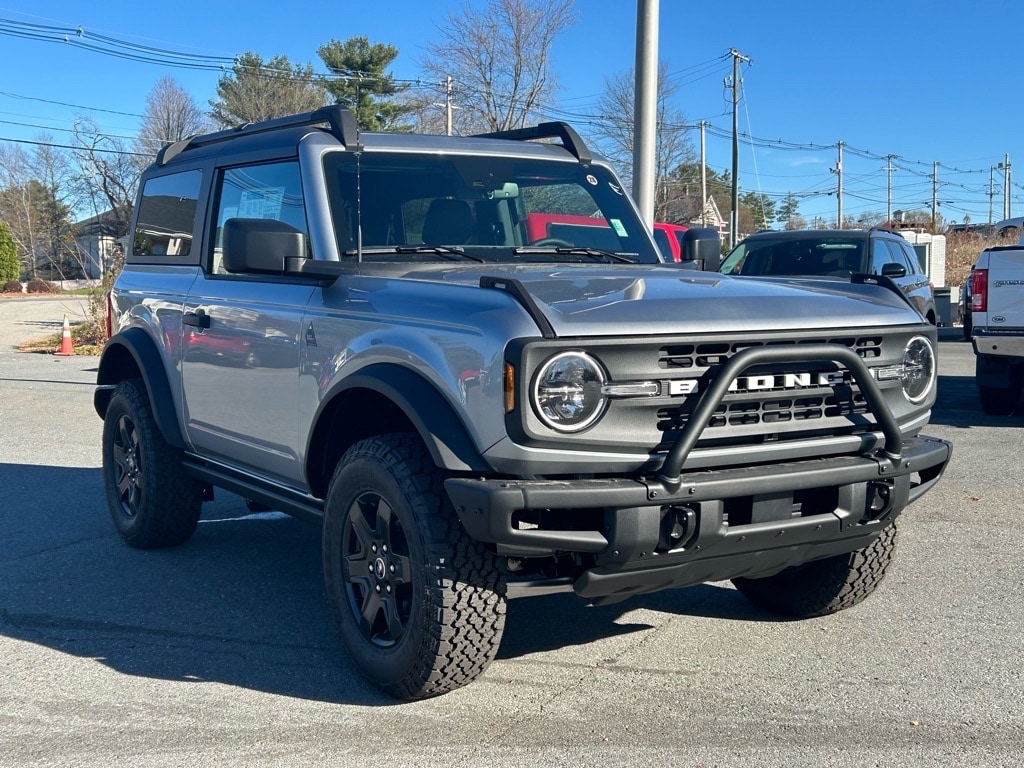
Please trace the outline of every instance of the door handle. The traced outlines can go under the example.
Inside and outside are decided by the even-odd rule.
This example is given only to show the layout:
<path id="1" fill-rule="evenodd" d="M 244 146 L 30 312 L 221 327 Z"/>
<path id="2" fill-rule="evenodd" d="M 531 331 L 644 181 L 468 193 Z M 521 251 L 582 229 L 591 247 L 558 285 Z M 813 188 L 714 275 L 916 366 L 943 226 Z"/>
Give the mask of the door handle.
<path id="1" fill-rule="evenodd" d="M 194 312 L 185 312 L 181 321 L 185 325 L 202 329 L 209 329 L 211 324 L 211 317 L 202 309 L 198 309 Z"/>

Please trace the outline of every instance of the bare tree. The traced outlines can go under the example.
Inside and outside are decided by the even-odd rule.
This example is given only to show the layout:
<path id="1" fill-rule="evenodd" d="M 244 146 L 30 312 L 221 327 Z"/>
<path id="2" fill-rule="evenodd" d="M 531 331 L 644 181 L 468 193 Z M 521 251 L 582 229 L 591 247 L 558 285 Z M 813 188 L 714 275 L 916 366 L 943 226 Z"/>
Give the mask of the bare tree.
<path id="1" fill-rule="evenodd" d="M 315 75 L 310 65 L 292 65 L 286 56 L 276 56 L 265 62 L 257 53 L 247 52 L 238 57 L 231 71 L 220 78 L 216 88 L 219 99 L 210 102 L 212 119 L 219 125 L 226 128 L 314 110 L 326 103 L 326 89 L 322 80 Z"/>
<path id="2" fill-rule="evenodd" d="M 440 40 L 428 46 L 421 66 L 439 82 L 451 75 L 455 84 L 454 97 L 458 106 L 453 119 L 457 133 L 504 130 L 521 127 L 534 121 L 534 112 L 552 98 L 557 89 L 557 79 L 551 68 L 550 54 L 555 37 L 577 22 L 573 0 L 488 0 L 472 4 L 465 0 L 457 10 L 448 13 L 439 28 Z"/>
<path id="3" fill-rule="evenodd" d="M 443 82 L 433 86 L 425 85 L 409 90 L 405 103 L 408 118 L 413 125 L 413 130 L 418 133 L 441 135 L 445 134 L 447 130 L 445 95 L 446 88 Z M 457 111 L 453 106 L 453 122 Z"/>
<path id="4" fill-rule="evenodd" d="M 675 184 L 670 174 L 681 165 L 694 163 L 696 156 L 683 113 L 673 105 L 679 87 L 669 79 L 667 65 L 661 62 L 658 75 L 655 171 L 657 182 L 654 217 L 659 221 L 688 221 L 689 217 L 683 218 L 682 210 L 688 210 L 693 207 L 680 198 L 692 198 L 692 189 Z M 634 109 L 635 77 L 633 69 L 605 79 L 605 90 L 597 103 L 601 118 L 598 141 L 602 151 L 617 167 L 624 179 L 631 180 L 634 143 Z M 673 209 L 680 209 L 679 215 L 673 215 Z M 699 200 L 696 204 L 699 213 L 700 205 Z"/>
<path id="5" fill-rule="evenodd" d="M 55 146 L 50 135 L 39 135 L 33 150 L 27 151 L 18 146 L 0 145 L 0 219 L 7 221 L 23 272 L 34 277 L 39 269 L 51 275 L 67 276 L 78 271 L 74 255 L 71 215 L 76 204 L 75 183 L 76 172 L 70 157 Z"/>
<path id="6" fill-rule="evenodd" d="M 21 146 L 12 144 L 0 144 L 0 218 L 7 222 L 16 245 L 22 273 L 35 278 L 35 258 L 37 243 L 36 231 L 38 227 L 32 201 L 32 191 L 29 185 L 30 176 L 28 155 Z"/>
<path id="7" fill-rule="evenodd" d="M 80 117 L 75 120 L 74 133 L 79 148 L 75 153 L 81 172 L 79 179 L 82 186 L 83 207 L 86 203 L 95 215 L 103 215 L 107 218 L 116 237 L 125 237 L 129 232 L 134 200 L 138 177 L 137 156 L 124 141 L 100 133 L 92 119 Z"/>
<path id="8" fill-rule="evenodd" d="M 63 279 L 80 276 L 81 267 L 76 257 L 72 227 L 72 214 L 78 203 L 76 178 L 77 174 L 73 160 L 66 151 L 55 146 L 51 135 L 42 135 L 39 139 L 32 155 L 30 165 L 32 176 L 41 189 L 37 205 L 43 250 L 40 255 L 53 274 Z"/>
<path id="9" fill-rule="evenodd" d="M 187 91 L 169 76 L 163 76 L 155 85 L 147 97 L 145 111 L 139 131 L 135 141 L 135 150 L 146 157 L 139 158 L 139 164 L 144 165 L 165 145 L 208 130 L 210 124 L 206 115 Z"/>

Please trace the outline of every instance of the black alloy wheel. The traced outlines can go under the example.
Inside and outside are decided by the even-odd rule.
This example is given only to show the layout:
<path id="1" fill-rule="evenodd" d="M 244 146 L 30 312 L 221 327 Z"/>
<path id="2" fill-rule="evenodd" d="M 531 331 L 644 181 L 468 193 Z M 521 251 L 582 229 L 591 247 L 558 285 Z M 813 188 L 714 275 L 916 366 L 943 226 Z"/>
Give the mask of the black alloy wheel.
<path id="1" fill-rule="evenodd" d="M 368 491 L 356 498 L 349 508 L 342 537 L 344 557 L 344 573 L 349 607 L 364 637 L 379 648 L 390 648 L 401 639 L 410 620 L 412 608 L 412 582 L 409 545 L 406 532 L 387 501 L 376 492 Z"/>

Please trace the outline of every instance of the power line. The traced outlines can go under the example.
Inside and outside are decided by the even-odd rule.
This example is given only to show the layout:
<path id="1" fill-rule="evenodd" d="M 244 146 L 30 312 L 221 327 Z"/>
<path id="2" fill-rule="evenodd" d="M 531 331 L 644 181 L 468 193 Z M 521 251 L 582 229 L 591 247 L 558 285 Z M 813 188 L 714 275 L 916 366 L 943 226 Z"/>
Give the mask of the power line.
<path id="1" fill-rule="evenodd" d="M 34 101 L 85 110 L 92 112 L 99 112 L 124 116 L 135 117 L 143 117 L 144 115 L 135 113 L 85 106 L 61 101 L 21 95 L 3 91 L 0 91 L 0 96 L 5 96 L 13 99 Z"/>
<path id="2" fill-rule="evenodd" d="M 256 74 L 307 82 L 320 81 L 335 81 L 386 82 L 405 87 L 423 87 L 423 80 L 404 80 L 390 76 L 350 71 L 312 72 L 308 75 L 299 75 L 293 70 L 263 66 L 249 67 L 241 64 L 239 57 L 205 55 L 140 44 L 109 35 L 98 34 L 81 26 L 72 27 L 37 24 L 0 18 L 0 34 L 19 38 L 66 45 L 121 59 L 164 66 L 195 70 L 224 72 L 240 68 Z"/>
<path id="3" fill-rule="evenodd" d="M 98 152 L 126 156 L 152 157 L 152 153 L 142 153 L 124 150 L 108 149 L 96 147 L 87 147 L 80 145 L 72 145 L 41 141 L 37 140 L 30 140 L 5 137 L 0 137 L 0 141 L 31 145 L 80 151 Z"/>

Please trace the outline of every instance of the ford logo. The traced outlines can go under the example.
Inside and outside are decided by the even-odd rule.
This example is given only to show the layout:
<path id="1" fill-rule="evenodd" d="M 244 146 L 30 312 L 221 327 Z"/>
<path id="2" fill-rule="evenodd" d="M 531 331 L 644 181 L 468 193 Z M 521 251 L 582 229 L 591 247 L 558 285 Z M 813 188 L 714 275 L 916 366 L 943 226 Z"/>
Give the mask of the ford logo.
<path id="1" fill-rule="evenodd" d="M 992 322 L 995 323 L 1005 323 L 1007 319 L 1003 316 L 999 315 L 991 318 Z"/>

